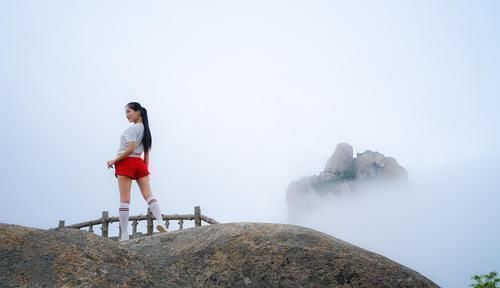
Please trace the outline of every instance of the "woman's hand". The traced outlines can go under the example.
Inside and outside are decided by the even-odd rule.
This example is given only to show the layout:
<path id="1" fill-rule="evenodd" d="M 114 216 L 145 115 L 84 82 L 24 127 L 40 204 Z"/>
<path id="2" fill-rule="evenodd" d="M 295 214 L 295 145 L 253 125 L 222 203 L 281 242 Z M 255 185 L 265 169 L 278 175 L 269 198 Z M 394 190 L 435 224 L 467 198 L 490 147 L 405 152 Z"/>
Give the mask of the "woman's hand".
<path id="1" fill-rule="evenodd" d="M 108 169 L 111 168 L 113 168 L 113 166 L 116 162 L 116 161 L 114 158 L 113 160 L 109 160 L 107 163 Z"/>

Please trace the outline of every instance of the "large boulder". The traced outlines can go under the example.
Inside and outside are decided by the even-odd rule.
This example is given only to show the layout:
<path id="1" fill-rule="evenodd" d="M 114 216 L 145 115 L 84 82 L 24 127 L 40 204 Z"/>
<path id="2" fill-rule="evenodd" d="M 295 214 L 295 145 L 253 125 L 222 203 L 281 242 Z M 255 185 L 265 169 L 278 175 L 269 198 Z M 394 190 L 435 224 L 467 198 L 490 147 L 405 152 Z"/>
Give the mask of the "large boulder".
<path id="1" fill-rule="evenodd" d="M 0 224 L 0 287 L 75 287 L 287 287 L 434 287 L 438 286 L 418 273 L 383 256 L 360 248 L 326 234 L 310 229 L 294 225 L 259 223 L 226 223 L 192 228 L 135 239 L 120 243 L 84 231 L 65 229 L 58 231 L 50 231 L 11 225 Z"/>
<path id="2" fill-rule="evenodd" d="M 367 179 L 373 179 L 377 178 L 381 180 L 408 180 L 408 174 L 406 170 L 398 164 L 395 158 L 391 157 L 384 157 L 384 155 L 378 152 L 368 150 L 363 153 L 358 153 L 356 158 L 354 162 L 354 174 L 357 180 L 359 181 Z"/>
<path id="3" fill-rule="evenodd" d="M 328 160 L 325 167 L 324 171 L 320 174 L 320 180 L 324 182 L 327 181 L 332 181 L 347 177 L 352 174 L 354 162 L 353 155 L 353 147 L 346 143 L 339 143 L 336 148 L 334 153 Z"/>
<path id="4" fill-rule="evenodd" d="M 142 261 L 143 256 L 112 240 L 98 236 L 89 232 L 66 228 L 59 231 L 45 230 L 13 225 L 0 224 L 0 287 L 108 287 L 112 286 L 119 287 L 125 286 L 132 287 L 151 287 L 155 285 L 151 277 L 151 271 L 157 268 L 146 262 Z"/>
<path id="5" fill-rule="evenodd" d="M 408 174 L 406 169 L 398 164 L 395 158 L 391 157 L 385 157 L 382 153 L 368 150 L 362 153 L 357 153 L 356 158 L 353 158 L 353 147 L 346 143 L 339 143 L 336 148 L 334 153 L 328 160 L 323 171 L 318 175 L 307 176 L 300 179 L 289 184 L 286 195 L 290 211 L 306 210 L 313 207 L 304 207 L 308 202 L 304 200 L 305 196 L 311 193 L 319 195 L 329 194 L 338 195 L 350 194 L 374 184 L 380 184 L 397 185 L 397 187 L 403 187 L 408 184 Z"/>

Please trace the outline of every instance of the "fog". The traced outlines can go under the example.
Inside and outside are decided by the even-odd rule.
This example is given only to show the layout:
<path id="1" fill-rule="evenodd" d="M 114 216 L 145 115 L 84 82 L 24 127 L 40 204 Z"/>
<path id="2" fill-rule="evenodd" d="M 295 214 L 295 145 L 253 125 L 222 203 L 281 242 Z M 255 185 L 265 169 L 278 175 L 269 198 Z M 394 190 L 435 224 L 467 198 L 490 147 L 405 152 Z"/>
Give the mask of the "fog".
<path id="1" fill-rule="evenodd" d="M 304 212 L 298 217 L 292 217 L 290 223 L 313 228 L 382 255 L 418 271 L 444 287 L 465 287 L 470 282 L 468 276 L 473 271 L 478 274 L 498 266 L 500 255 L 498 247 L 500 236 L 496 228 L 500 223 L 497 208 L 499 198 L 500 185 L 496 182 L 494 168 L 488 163 L 470 163 L 467 169 L 452 167 L 446 169 L 419 171 L 410 175 L 410 189 L 406 190 L 390 186 L 365 187 L 350 195 L 337 196 L 330 194 L 322 196 L 312 193 L 307 195 L 303 201 L 304 205 L 311 207 L 310 213 Z"/>
<path id="2" fill-rule="evenodd" d="M 496 1 L 409 2 L 253 1 L 193 1 L 189 2 L 75 1 L 2 1 L 0 8 L 0 84 L 4 121 L 2 147 L 0 222 L 48 229 L 64 219 L 68 224 L 99 218 L 104 209 L 116 217 L 119 203 L 117 183 L 113 171 L 105 163 L 115 157 L 121 132 L 129 126 L 123 108 L 129 101 L 137 101 L 147 108 L 153 140 L 150 165 L 152 189 L 164 213 L 192 213 L 194 206 L 200 205 L 202 213 L 221 222 L 248 221 L 297 224 L 310 227 L 383 255 L 425 275 L 443 287 L 468 286 L 470 275 L 500 270 L 499 189 L 497 168 L 499 140 L 499 5 Z M 352 144 L 356 153 L 371 149 L 395 158 L 408 170 L 412 191 L 402 192 L 377 189 L 345 198 L 315 199 L 322 204 L 293 223 L 287 218 L 286 192 L 289 182 L 320 172 L 340 141 Z M 133 183 L 130 215 L 145 213 L 147 207 Z"/>

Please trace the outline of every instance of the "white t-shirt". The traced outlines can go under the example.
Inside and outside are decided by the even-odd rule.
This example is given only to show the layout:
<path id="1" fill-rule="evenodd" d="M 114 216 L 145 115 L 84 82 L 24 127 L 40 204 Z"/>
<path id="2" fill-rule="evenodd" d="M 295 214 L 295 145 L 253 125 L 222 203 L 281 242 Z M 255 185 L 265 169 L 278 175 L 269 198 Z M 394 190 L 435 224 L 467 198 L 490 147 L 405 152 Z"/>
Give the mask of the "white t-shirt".
<path id="1" fill-rule="evenodd" d="M 141 141 L 143 137 L 144 131 L 144 125 L 141 123 L 135 123 L 128 128 L 121 134 L 120 141 L 120 146 L 118 150 L 117 149 L 117 154 L 121 154 L 125 151 L 127 147 L 127 143 L 134 141 L 136 142 L 136 146 L 132 153 L 127 157 L 140 157 L 144 150 L 143 145 Z"/>

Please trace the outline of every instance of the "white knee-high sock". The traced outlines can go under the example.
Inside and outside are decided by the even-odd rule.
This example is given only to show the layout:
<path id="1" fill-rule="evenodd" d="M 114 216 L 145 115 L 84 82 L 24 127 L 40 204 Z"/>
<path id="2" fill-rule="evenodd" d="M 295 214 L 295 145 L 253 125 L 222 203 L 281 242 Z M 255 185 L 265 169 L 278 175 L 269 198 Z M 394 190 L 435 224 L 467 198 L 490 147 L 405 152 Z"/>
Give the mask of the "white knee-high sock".
<path id="1" fill-rule="evenodd" d="M 157 221 L 157 223 L 162 223 L 162 217 L 157 199 L 155 199 L 153 195 L 152 195 L 148 197 L 147 200 L 148 205 Z"/>
<path id="2" fill-rule="evenodd" d="M 127 239 L 128 237 L 128 229 L 129 209 L 129 203 L 120 203 L 119 214 L 120 227 L 122 232 L 121 237 L 121 239 Z"/>

